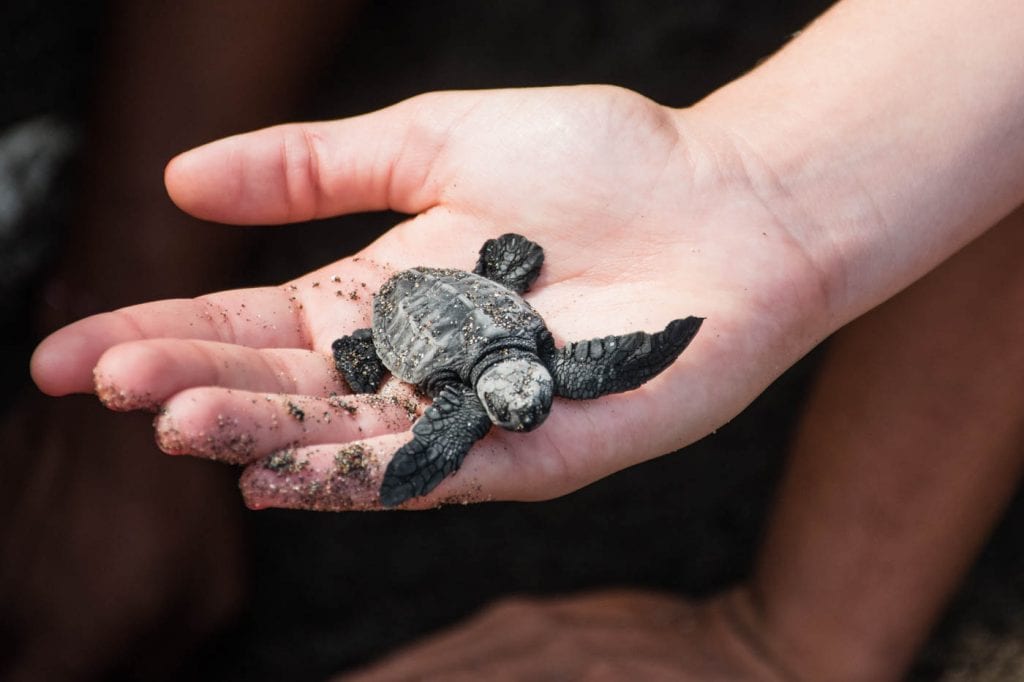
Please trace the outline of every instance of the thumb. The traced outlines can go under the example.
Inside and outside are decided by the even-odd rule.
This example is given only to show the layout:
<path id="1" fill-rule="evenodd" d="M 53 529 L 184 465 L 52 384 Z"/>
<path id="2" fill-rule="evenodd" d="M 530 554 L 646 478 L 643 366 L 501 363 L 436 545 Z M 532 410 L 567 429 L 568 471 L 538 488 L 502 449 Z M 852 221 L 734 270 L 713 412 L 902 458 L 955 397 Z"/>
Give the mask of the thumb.
<path id="1" fill-rule="evenodd" d="M 183 210 L 202 219 L 235 224 L 269 224 L 302 221 L 353 212 L 390 209 L 406 213 L 419 213 L 436 204 L 442 185 L 434 175 L 453 123 L 461 118 L 477 99 L 473 94 L 449 92 L 421 95 L 373 113 L 335 121 L 281 125 L 218 140 L 179 155 L 165 169 L 165 183 L 171 199 Z"/>

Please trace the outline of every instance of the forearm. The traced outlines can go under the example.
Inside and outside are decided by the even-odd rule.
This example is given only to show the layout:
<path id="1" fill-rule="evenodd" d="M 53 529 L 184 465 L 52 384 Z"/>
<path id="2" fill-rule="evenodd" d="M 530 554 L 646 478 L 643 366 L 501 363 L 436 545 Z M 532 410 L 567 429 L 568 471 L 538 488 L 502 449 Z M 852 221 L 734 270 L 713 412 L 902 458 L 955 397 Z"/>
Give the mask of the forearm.
<path id="1" fill-rule="evenodd" d="M 846 0 L 838 4 L 765 64 L 696 105 L 687 115 L 723 128 L 735 144 L 754 189 L 792 231 L 823 277 L 830 327 L 837 327 L 907 286 L 1024 201 L 1024 56 L 1019 47 L 1024 38 L 1024 6 L 1016 0 L 989 0 L 969 3 L 952 0 Z"/>

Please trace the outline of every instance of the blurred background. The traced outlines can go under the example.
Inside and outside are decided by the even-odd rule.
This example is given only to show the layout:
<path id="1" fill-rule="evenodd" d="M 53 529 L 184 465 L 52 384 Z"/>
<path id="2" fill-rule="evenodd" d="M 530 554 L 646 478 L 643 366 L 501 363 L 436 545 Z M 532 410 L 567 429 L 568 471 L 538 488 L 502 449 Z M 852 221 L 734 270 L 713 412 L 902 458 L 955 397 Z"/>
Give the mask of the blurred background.
<path id="1" fill-rule="evenodd" d="M 220 288 L 278 283 L 358 249 L 401 218 L 393 214 L 363 215 L 270 229 L 223 227 L 186 218 L 171 205 L 162 188 L 162 167 L 175 153 L 218 137 L 288 120 L 334 118 L 372 110 L 426 90 L 601 83 L 620 84 L 673 107 L 689 104 L 749 69 L 832 3 L 821 0 L 582 0 L 481 3 L 464 0 L 282 3 L 271 0 L 77 3 L 11 0 L 0 11 L 0 306 L 4 344 L 0 470 L 0 678 L 12 680 L 320 680 L 469 615 L 500 595 L 566 593 L 607 586 L 652 587 L 692 596 L 709 595 L 743 578 L 749 569 L 790 433 L 815 366 L 815 353 L 793 368 L 732 423 L 690 448 L 626 471 L 560 500 L 537 504 L 489 504 L 412 514 L 324 514 L 244 510 L 228 466 L 161 455 L 152 442 L 149 415 L 109 415 L 92 396 L 45 400 L 30 384 L 26 367 L 31 350 L 45 334 L 84 315 L 155 298 L 191 296 Z M 1016 680 L 1024 659 L 1024 550 L 1019 542 L 1024 505 L 1015 504 L 915 668 L 913 680 Z"/>

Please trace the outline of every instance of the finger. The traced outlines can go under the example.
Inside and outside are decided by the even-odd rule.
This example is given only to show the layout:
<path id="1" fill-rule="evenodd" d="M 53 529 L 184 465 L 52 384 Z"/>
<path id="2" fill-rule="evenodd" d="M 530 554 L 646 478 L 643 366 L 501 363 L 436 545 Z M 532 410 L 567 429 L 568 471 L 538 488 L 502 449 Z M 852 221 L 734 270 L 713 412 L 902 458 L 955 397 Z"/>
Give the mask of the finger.
<path id="1" fill-rule="evenodd" d="M 283 465 L 278 453 L 248 467 L 241 477 L 240 485 L 246 504 L 254 509 L 271 507 L 331 511 L 381 509 L 379 490 L 386 466 L 396 451 L 410 439 L 411 433 L 404 433 L 379 436 L 342 444 L 301 447 L 288 450 Z M 517 495 L 528 494 L 515 480 L 513 463 L 503 445 L 494 440 L 478 442 L 459 472 L 445 480 L 429 495 L 411 500 L 401 506 L 406 509 L 426 509 L 448 504 L 465 504 L 494 499 L 516 499 Z"/>
<path id="2" fill-rule="evenodd" d="M 497 661 L 513 661 L 525 652 L 536 653 L 541 645 L 557 633 L 557 624 L 540 605 L 538 600 L 515 596 L 490 604 L 481 611 L 466 620 L 402 648 L 382 660 L 352 676 L 352 680 L 378 680 L 383 681 L 455 679 L 460 671 L 478 671 L 490 663 Z M 521 679 L 543 679 L 543 675 L 539 677 L 525 677 Z"/>
<path id="3" fill-rule="evenodd" d="M 278 452 L 278 462 L 284 452 L 294 448 L 318 444 L 344 442 L 389 433 L 405 431 L 417 416 L 420 404 L 396 383 L 379 395 L 335 396 L 321 398 L 309 396 L 251 392 L 209 387 L 189 389 L 174 396 L 165 404 L 154 424 L 158 446 L 167 454 L 187 454 L 237 464 L 247 464 Z"/>
<path id="4" fill-rule="evenodd" d="M 413 499 L 399 507 L 406 509 L 425 509 L 450 504 L 466 504 L 484 501 L 538 501 L 565 494 L 623 467 L 613 454 L 619 446 L 629 447 L 632 442 L 622 421 L 630 421 L 630 415 L 604 411 L 588 415 L 590 408 L 583 404 L 562 402 L 541 429 L 527 433 L 514 433 L 496 428 L 472 447 L 459 470 L 427 495 Z M 264 466 L 266 462 L 252 466 L 242 475 L 241 488 L 247 504 L 252 508 L 275 507 L 322 510 L 338 510 L 379 508 L 379 490 L 386 466 L 397 450 L 410 440 L 411 434 L 407 432 L 357 440 L 350 443 L 297 449 L 292 453 L 301 466 L 301 472 Z M 350 469 L 343 454 L 340 474 L 334 457 L 347 452 L 357 452 L 364 465 L 354 478 L 347 473 Z M 624 442 L 619 444 L 606 435 L 610 432 L 623 434 Z M 603 422 L 612 425 L 608 432 L 594 425 Z"/>
<path id="5" fill-rule="evenodd" d="M 365 292 L 374 290 L 388 274 L 387 269 L 368 259 L 349 258 L 325 267 L 301 280 L 281 286 L 224 291 L 193 299 L 164 300 L 132 306 L 86 318 L 54 332 L 42 342 L 33 354 L 31 366 L 32 377 L 43 392 L 53 395 L 92 391 L 93 387 L 93 370 L 102 354 L 119 343 L 158 338 L 211 340 L 259 348 L 313 348 L 314 339 L 321 339 L 322 352 L 327 352 L 334 338 L 366 324 L 369 313 L 369 297 Z M 312 303 L 320 315 L 313 325 L 308 303 Z"/>
<path id="6" fill-rule="evenodd" d="M 136 305 L 89 317 L 56 331 L 40 343 L 31 360 L 31 374 L 42 392 L 53 395 L 92 391 L 93 385 L 92 371 L 100 357 L 110 347 L 123 342 L 154 338 L 188 338 L 212 340 L 258 347 L 310 347 L 310 342 L 303 315 L 287 288 L 270 287 L 222 292 L 201 298 L 167 300 Z"/>
<path id="7" fill-rule="evenodd" d="M 696 615 L 691 605 L 671 595 L 654 592 L 641 591 L 629 588 L 610 588 L 580 596 L 574 595 L 549 599 L 545 603 L 549 613 L 567 625 L 588 626 L 628 627 L 641 621 L 649 628 L 693 629 Z"/>
<path id="8" fill-rule="evenodd" d="M 350 392 L 348 386 L 336 371 L 333 361 L 327 354 L 298 349 L 261 349 L 211 341 L 180 339 L 152 339 L 119 344 L 105 352 L 99 359 L 94 372 L 96 394 L 108 408 L 116 410 L 154 409 L 174 394 L 192 387 L 213 386 L 251 391 L 319 396 Z"/>
<path id="9" fill-rule="evenodd" d="M 253 510 L 271 507 L 328 511 L 376 509 L 380 507 L 378 489 L 386 464 L 386 452 L 391 447 L 402 442 L 408 436 L 390 435 L 367 440 L 341 444 L 291 448 L 275 453 L 261 461 L 246 468 L 239 483 L 246 504 Z"/>
<path id="10" fill-rule="evenodd" d="M 169 194 L 179 207 L 196 216 L 220 222 L 247 224 L 295 222 L 352 212 L 389 209 L 415 214 L 436 203 L 441 187 L 432 171 L 453 125 L 476 102 L 477 96 L 467 93 L 438 93 L 417 97 L 371 114 L 336 121 L 282 125 L 223 139 L 186 152 L 170 161 L 164 177 Z"/>

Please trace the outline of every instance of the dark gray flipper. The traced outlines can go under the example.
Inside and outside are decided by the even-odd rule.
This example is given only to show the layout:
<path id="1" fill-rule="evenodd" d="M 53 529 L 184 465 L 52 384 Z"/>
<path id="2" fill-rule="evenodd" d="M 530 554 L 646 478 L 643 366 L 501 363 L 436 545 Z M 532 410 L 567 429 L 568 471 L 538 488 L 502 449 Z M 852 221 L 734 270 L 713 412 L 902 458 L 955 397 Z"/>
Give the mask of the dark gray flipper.
<path id="1" fill-rule="evenodd" d="M 497 282 L 520 294 L 524 293 L 537 278 L 543 263 L 544 257 L 543 249 L 537 244 L 518 234 L 509 233 L 494 239 L 487 240 L 481 249 L 479 259 L 474 269 L 474 273 Z"/>
<path id="2" fill-rule="evenodd" d="M 352 335 L 339 338 L 331 344 L 337 370 L 345 379 L 354 393 L 372 393 L 376 392 L 387 370 L 378 357 L 373 342 L 372 331 L 368 328 L 356 330 Z"/>
<path id="3" fill-rule="evenodd" d="M 456 382 L 441 389 L 434 402 L 412 428 L 414 438 L 397 451 L 386 470 L 380 491 L 381 505 L 391 508 L 411 498 L 424 495 L 434 489 L 444 478 L 457 470 L 471 447 L 489 431 L 492 422 L 472 388 Z"/>
<path id="4" fill-rule="evenodd" d="M 607 394 L 635 389 L 668 367 L 690 343 L 702 324 L 703 318 L 690 317 L 671 321 L 663 331 L 652 334 L 641 332 L 571 343 L 557 350 L 549 335 L 542 341 L 540 352 L 554 379 L 556 395 L 572 399 L 588 399 Z"/>

